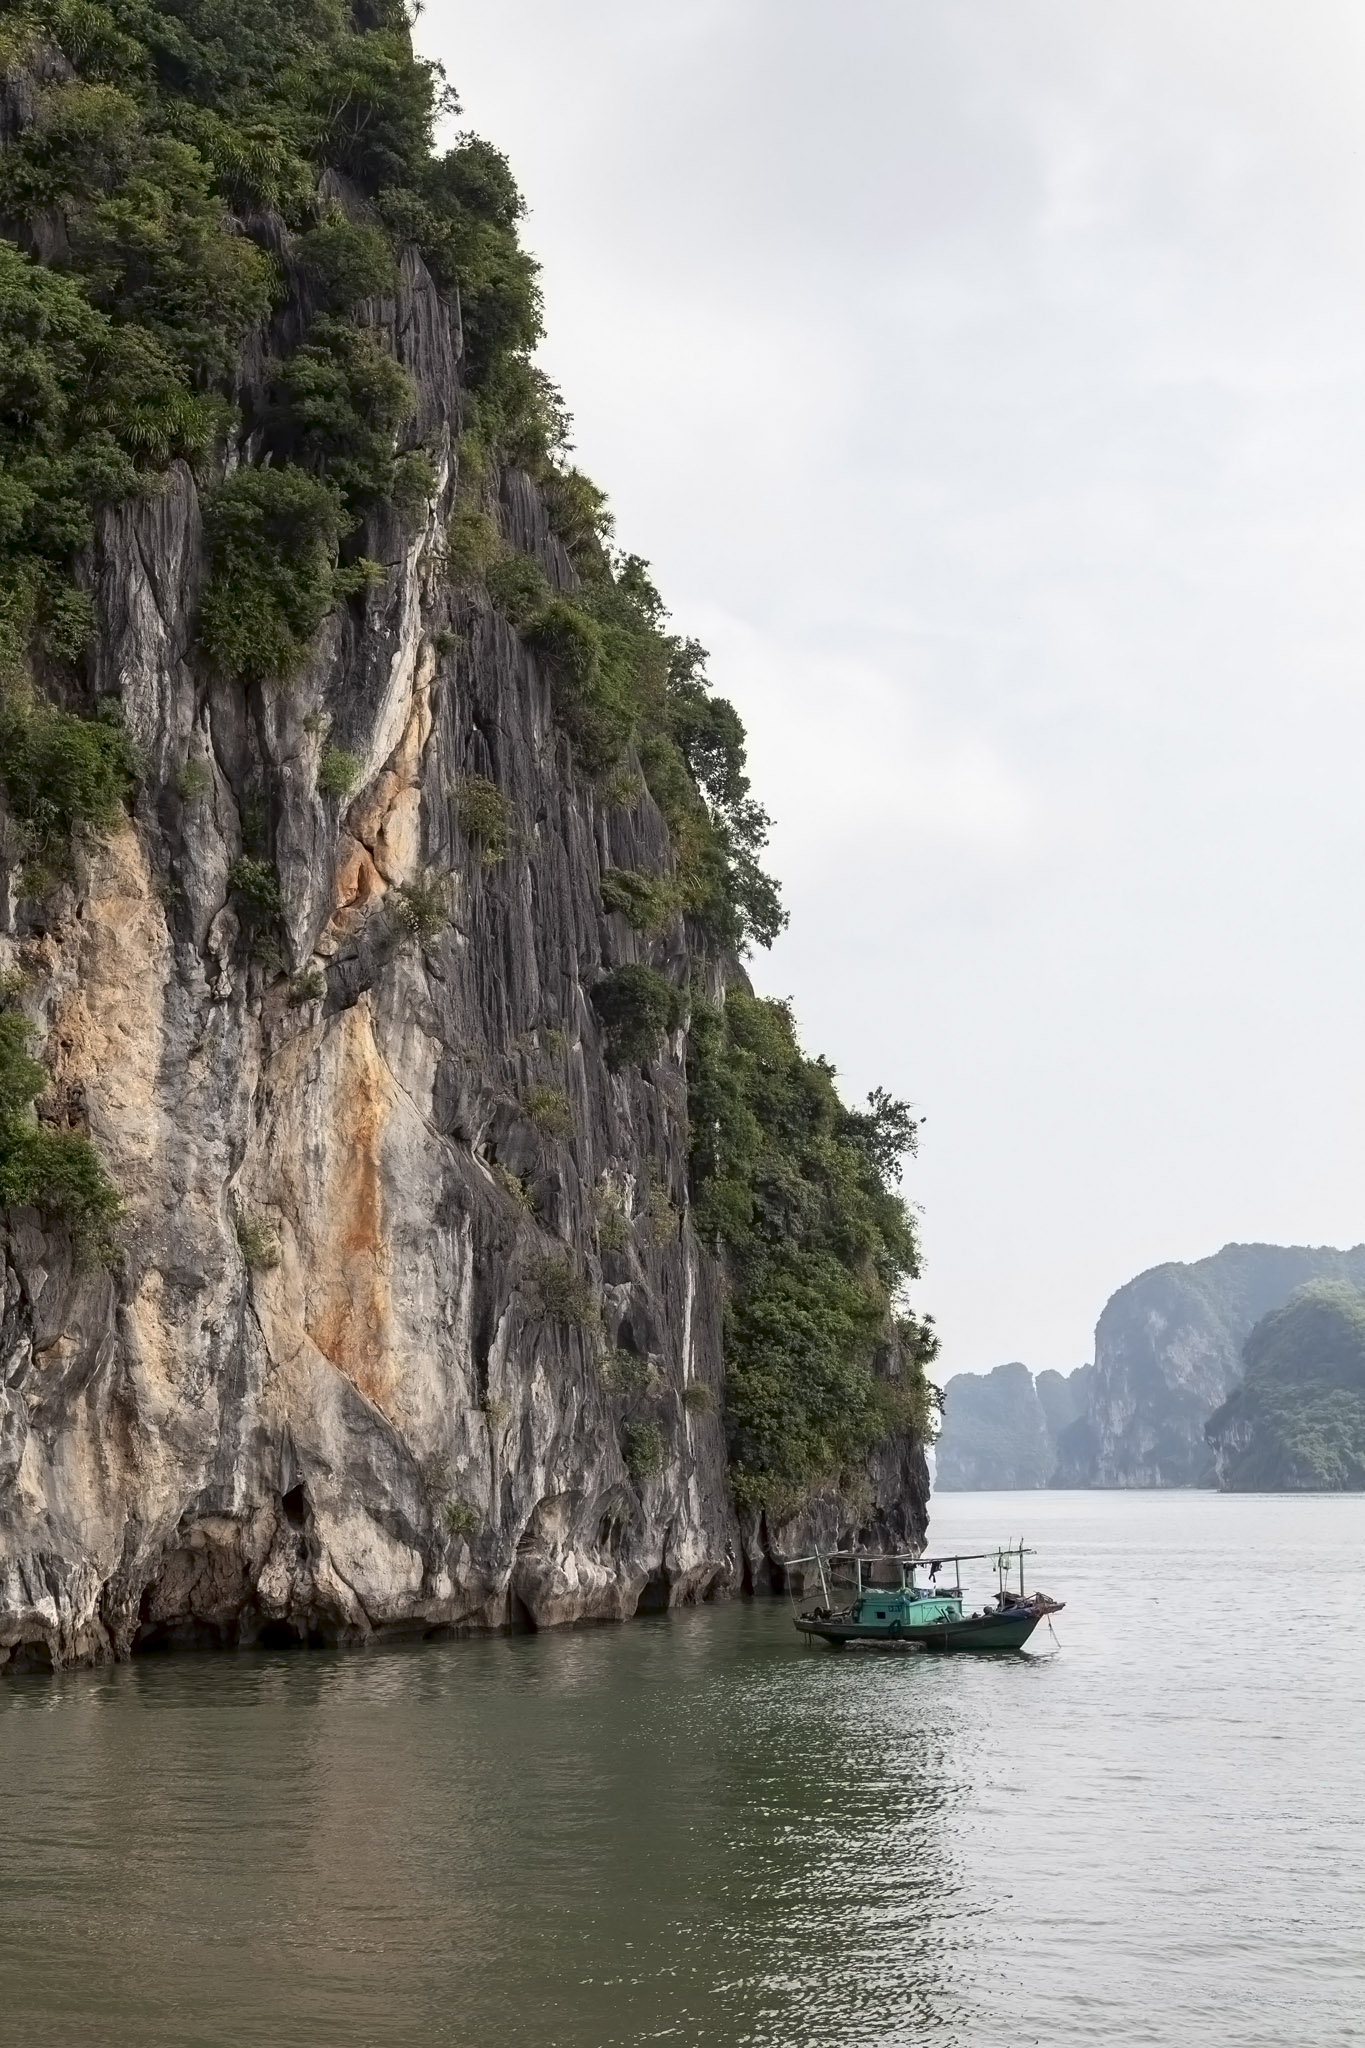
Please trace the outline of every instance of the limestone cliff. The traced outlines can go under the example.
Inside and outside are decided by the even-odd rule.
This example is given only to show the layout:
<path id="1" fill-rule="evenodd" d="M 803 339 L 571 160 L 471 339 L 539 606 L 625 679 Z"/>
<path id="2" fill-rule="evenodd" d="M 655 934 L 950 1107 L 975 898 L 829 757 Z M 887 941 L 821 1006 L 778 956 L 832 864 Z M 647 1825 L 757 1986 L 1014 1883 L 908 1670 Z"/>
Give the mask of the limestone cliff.
<path id="1" fill-rule="evenodd" d="M 1229 1245 L 1210 1257 L 1190 1264 L 1170 1263 L 1140 1275 L 1111 1297 L 1096 1326 L 1094 1369 L 1087 1383 L 1084 1413 L 1060 1437 L 1060 1463 L 1053 1483 L 1062 1486 L 1194 1486 L 1214 1483 L 1214 1453 L 1204 1436 L 1205 1424 L 1240 1378 L 1242 1348 L 1254 1325 L 1310 1280 L 1340 1280 L 1357 1287 L 1365 1283 L 1365 1245 L 1344 1251 L 1329 1248 Z"/>
<path id="2" fill-rule="evenodd" d="M 682 904 L 646 921 L 604 903 L 604 875 L 670 878 L 678 849 L 628 737 L 613 776 L 588 772 L 570 740 L 549 661 L 477 578 L 454 573 L 447 530 L 460 489 L 500 548 L 561 594 L 578 575 L 539 483 L 503 451 L 460 478 L 469 358 L 457 280 L 437 284 L 418 244 L 401 236 L 389 287 L 360 299 L 353 320 L 409 378 L 414 401 L 392 442 L 425 464 L 418 507 L 369 501 L 348 550 L 369 567 L 334 600 L 290 674 L 231 677 L 202 648 L 206 488 L 262 460 L 265 365 L 298 344 L 318 306 L 294 233 L 268 211 L 228 227 L 270 251 L 282 282 L 269 317 L 241 343 L 231 389 L 236 419 L 212 461 L 166 461 L 150 481 L 101 505 L 75 567 L 94 625 L 80 660 L 39 662 L 42 688 L 73 712 L 116 704 L 137 756 L 136 796 L 113 830 L 77 839 L 66 869 L 33 882 L 32 850 L 0 804 L 0 959 L 47 1068 L 44 1126 L 87 1132 L 124 1202 L 110 1261 L 100 1264 L 42 1204 L 0 1210 L 0 1666 L 96 1659 L 162 1644 L 365 1639 L 382 1632 L 560 1624 L 711 1597 L 772 1577 L 785 1547 L 815 1535 L 920 1541 L 928 1486 L 917 1435 L 885 1428 L 855 1487 L 825 1487 L 813 1506 L 736 1510 L 727 1463 L 725 1261 L 715 1229 L 696 1228 L 686 1061 L 688 1009 L 744 984 L 734 952 L 698 931 Z M 650 1056 L 617 1060 L 594 992 L 624 966 L 648 966 L 679 1003 Z M 49 50 L 11 74 L 0 138 L 29 133 L 44 78 L 71 75 Z M 373 220 L 363 189 L 327 169 L 312 200 L 336 220 Z M 13 230 L 31 265 L 62 250 L 57 236 Z M 268 919 L 250 907 L 256 870 L 274 874 Z M 497 791 L 496 845 L 473 802 Z M 894 1337 L 879 1370 L 899 1370 Z"/>
<path id="3" fill-rule="evenodd" d="M 1227 1491 L 1365 1491 L 1365 1293 L 1339 1280 L 1316 1280 L 1296 1290 L 1282 1307 L 1271 1311 L 1256 1324 L 1243 1349 L 1244 1377 L 1206 1424 L 1205 1434 L 1215 1456 L 1218 1485 Z"/>
<path id="4" fill-rule="evenodd" d="M 980 1374 L 957 1374 L 945 1384 L 942 1426 L 935 1447 L 935 1484 L 942 1490 L 1020 1489 L 1048 1486 L 1058 1468 L 1060 1435 L 1082 1412 L 1090 1368 L 1084 1366 L 1066 1375 L 1049 1369 L 1035 1376 L 1019 1361 Z"/>

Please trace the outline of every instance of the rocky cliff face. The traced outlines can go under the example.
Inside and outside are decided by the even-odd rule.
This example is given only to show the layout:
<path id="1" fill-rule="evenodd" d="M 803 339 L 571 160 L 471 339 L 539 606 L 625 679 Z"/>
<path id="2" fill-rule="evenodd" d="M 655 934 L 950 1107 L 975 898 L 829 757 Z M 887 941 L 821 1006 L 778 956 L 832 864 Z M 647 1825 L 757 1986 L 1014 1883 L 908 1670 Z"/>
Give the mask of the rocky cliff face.
<path id="1" fill-rule="evenodd" d="M 649 940 L 600 903 L 603 868 L 669 871 L 668 828 L 638 781 L 613 801 L 575 771 L 538 662 L 483 596 L 453 586 L 444 559 L 462 400 L 459 310 L 409 249 L 398 294 L 366 308 L 419 394 L 406 437 L 435 455 L 436 489 L 418 526 L 375 513 L 362 543 L 383 574 L 362 598 L 333 610 L 305 668 L 287 683 L 226 684 L 196 655 L 192 619 L 205 571 L 198 489 L 182 464 L 156 492 L 106 513 L 84 574 L 97 611 L 87 697 L 116 694 L 144 765 L 134 814 L 42 902 L 21 901 L 0 832 L 0 970 L 17 969 L 52 1075 L 47 1108 L 90 1131 L 127 1203 L 114 1267 L 84 1264 L 33 1209 L 0 1214 L 0 1665 L 101 1658 L 155 1645 L 370 1638 L 377 1633 L 568 1623 L 731 1592 L 772 1570 L 784 1542 L 850 1531 L 838 1505 L 789 1532 L 739 1524 L 728 1493 L 721 1395 L 722 1270 L 690 1224 L 682 1034 L 648 1066 L 610 1067 L 589 992 L 603 970 L 638 958 L 684 981 L 681 920 Z M 903 1440 L 874 1459 L 866 1527 L 906 1542 L 923 1536 L 923 1456 Z M 264 832 L 282 894 L 283 961 L 252 948 L 227 879 L 252 832 Z M 504 470 L 486 498 L 501 532 L 563 588 L 574 574 L 527 478 Z M 511 805 L 510 843 L 500 860 L 462 826 L 459 791 L 468 776 L 495 782 Z M 360 777 L 348 796 L 318 793 L 323 745 L 357 756 Z M 404 887 L 440 894 L 440 917 L 414 917 Z M 711 959 L 712 994 L 733 967 Z"/>
<path id="2" fill-rule="evenodd" d="M 1205 1435 L 1214 1453 L 1218 1486 L 1229 1491 L 1365 1491 L 1365 1293 L 1338 1280 L 1318 1280 L 1296 1290 L 1283 1307 L 1271 1311 L 1254 1327 L 1243 1349 L 1244 1378 L 1206 1424 Z"/>
<path id="3" fill-rule="evenodd" d="M 1078 1420 L 1085 1408 L 1093 1367 L 1086 1365 L 1065 1374 L 1047 1368 L 1035 1376 L 1035 1387 L 1053 1453 L 1054 1471 L 1059 1452 L 1058 1448 L 1062 1432 Z"/>
<path id="4" fill-rule="evenodd" d="M 1320 1278 L 1365 1284 L 1365 1245 L 1351 1249 L 1230 1245 L 1209 1258 L 1189 1264 L 1170 1263 L 1141 1275 L 1111 1297 L 1096 1326 L 1095 1366 L 1087 1387 L 1084 1414 L 1060 1437 L 1060 1460 L 1054 1484 L 1065 1486 L 1188 1486 L 1214 1483 L 1214 1456 L 1203 1427 L 1240 1378 L 1242 1347 L 1254 1325 L 1306 1282 Z"/>
<path id="5" fill-rule="evenodd" d="M 1013 1362 L 985 1374 L 958 1374 L 945 1387 L 943 1423 L 935 1450 L 935 1481 L 942 1490 L 984 1490 L 1044 1487 L 1051 1482 L 1059 1461 L 1058 1437 L 1081 1413 L 1090 1368 L 1082 1367 L 1068 1375 L 1048 1370 L 1035 1377 L 1023 1363 Z"/>

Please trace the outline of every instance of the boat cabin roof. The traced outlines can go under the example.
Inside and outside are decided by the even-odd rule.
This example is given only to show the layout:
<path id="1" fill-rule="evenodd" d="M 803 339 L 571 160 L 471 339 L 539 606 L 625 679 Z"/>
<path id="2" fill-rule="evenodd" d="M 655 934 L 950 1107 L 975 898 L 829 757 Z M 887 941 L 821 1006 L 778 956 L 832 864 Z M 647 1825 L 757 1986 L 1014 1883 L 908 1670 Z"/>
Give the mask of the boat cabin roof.
<path id="1" fill-rule="evenodd" d="M 940 1589 L 879 1587 L 865 1585 L 859 1597 L 864 1605 L 882 1606 L 899 1605 L 930 1605 L 956 1597 L 956 1590 L 951 1586 Z"/>

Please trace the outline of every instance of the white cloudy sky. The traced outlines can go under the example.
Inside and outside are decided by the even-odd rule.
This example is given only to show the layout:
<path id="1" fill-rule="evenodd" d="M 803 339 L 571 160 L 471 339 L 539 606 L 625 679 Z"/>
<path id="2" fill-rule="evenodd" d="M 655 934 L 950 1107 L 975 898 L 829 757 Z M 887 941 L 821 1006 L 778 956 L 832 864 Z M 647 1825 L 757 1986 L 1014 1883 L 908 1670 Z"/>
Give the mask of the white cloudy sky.
<path id="1" fill-rule="evenodd" d="M 581 462 L 613 495 L 622 541 L 650 558 L 679 626 L 713 649 L 712 677 L 743 713 L 793 922 L 756 979 L 795 998 L 808 1045 L 832 1056 L 852 1093 L 883 1081 L 926 1112 L 923 1149 L 906 1185 L 924 1210 L 924 1303 L 940 1317 L 947 1373 L 1021 1356 L 1036 1367 L 1079 1363 L 1107 1293 L 1150 1263 L 1205 1254 L 1229 1239 L 1353 1243 L 1365 1236 L 1362 886 L 1365 881 L 1365 8 L 1353 0 L 508 0 L 431 0 L 419 36 L 448 65 L 471 125 L 509 151 L 526 192 L 550 310 L 543 360 L 570 398 Z"/>

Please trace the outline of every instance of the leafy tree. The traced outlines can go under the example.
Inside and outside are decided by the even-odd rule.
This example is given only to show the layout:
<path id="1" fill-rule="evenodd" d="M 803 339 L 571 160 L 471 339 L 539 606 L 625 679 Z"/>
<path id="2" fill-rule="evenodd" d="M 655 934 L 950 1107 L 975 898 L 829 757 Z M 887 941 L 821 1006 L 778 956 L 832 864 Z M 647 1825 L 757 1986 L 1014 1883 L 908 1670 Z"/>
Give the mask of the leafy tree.
<path id="1" fill-rule="evenodd" d="M 676 914 L 678 907 L 678 891 L 671 877 L 615 868 L 603 876 L 600 889 L 605 909 L 623 914 L 635 929 L 648 933 L 656 933 L 665 927 Z"/>
<path id="2" fill-rule="evenodd" d="M 73 657 L 83 648 L 90 626 L 89 603 L 72 579 L 73 561 L 93 536 L 93 513 L 100 504 L 137 491 L 145 470 L 181 454 L 197 459 L 211 442 L 221 413 L 187 387 L 155 336 L 112 326 L 70 279 L 53 275 L 0 238 L 0 672 L 15 673 L 34 644 L 48 654 Z"/>
<path id="3" fill-rule="evenodd" d="M 359 757 L 345 749 L 329 746 L 323 749 L 320 757 L 317 780 L 318 792 L 325 797 L 344 798 L 356 787 L 364 764 Z"/>
<path id="4" fill-rule="evenodd" d="M 340 211 L 333 211 L 317 226 L 299 237 L 294 248 L 295 260 L 327 313 L 345 317 L 360 300 L 392 293 L 397 287 L 397 269 L 390 239 L 376 226 L 352 221 Z"/>
<path id="5" fill-rule="evenodd" d="M 32 1027 L 16 1009 L 0 1008 L 0 1208 L 35 1207 L 69 1228 L 80 1249 L 107 1260 L 113 1257 L 113 1227 L 121 1210 L 121 1201 L 89 1140 L 80 1133 L 41 1126 L 32 1115 L 32 1105 L 46 1086 L 47 1074 L 30 1053 Z"/>
<path id="6" fill-rule="evenodd" d="M 416 395 L 410 378 L 371 334 L 328 316 L 314 322 L 307 341 L 287 359 L 274 366 L 268 391 L 264 425 L 276 457 L 323 479 L 338 495 L 352 517 L 376 501 L 393 500 L 397 490 L 396 435 L 415 409 Z"/>
<path id="7" fill-rule="evenodd" d="M 920 1269 L 912 1217 L 889 1183 L 908 1129 L 906 1108 L 879 1092 L 861 1117 L 844 1108 L 829 1065 L 801 1053 L 788 1006 L 731 989 L 723 1011 L 695 1010 L 687 1049 L 696 1225 L 725 1247 L 733 1279 L 726 1319 L 727 1420 L 737 1495 L 748 1504 L 784 1514 L 816 1487 L 839 1483 L 892 1428 L 928 1429 L 928 1398 L 924 1370 L 935 1349 L 932 1328 L 896 1314 L 901 1291 Z"/>
<path id="8" fill-rule="evenodd" d="M 903 1159 L 917 1153 L 920 1122 L 909 1104 L 892 1098 L 885 1089 L 877 1087 L 869 1095 L 866 1110 L 845 1112 L 844 1135 L 865 1152 L 874 1170 L 883 1181 L 899 1180 Z"/>
<path id="9" fill-rule="evenodd" d="M 346 522 L 340 491 L 334 483 L 287 464 L 266 469 L 240 468 L 207 497 L 205 508 L 205 541 L 211 581 L 201 607 L 201 638 L 222 673 L 238 681 L 287 676 L 305 657 L 314 635 L 343 586 L 337 574 L 336 549 Z"/>
<path id="10" fill-rule="evenodd" d="M 74 837 L 82 831 L 107 832 L 118 822 L 133 780 L 135 756 L 117 715 L 89 720 L 61 711 L 22 686 L 13 686 L 0 697 L 0 778 L 11 815 L 26 828 L 35 852 L 45 859 L 61 858 Z"/>
<path id="11" fill-rule="evenodd" d="M 609 1061 L 616 1066 L 646 1062 L 658 1053 L 664 1033 L 678 1028 L 685 1015 L 686 1001 L 683 991 L 665 977 L 645 965 L 626 964 L 604 978 L 593 991 L 593 1004 L 605 1028 Z"/>
<path id="12" fill-rule="evenodd" d="M 228 886 L 254 920 L 268 920 L 279 914 L 284 906 L 279 879 L 274 867 L 267 862 L 243 854 L 232 863 L 228 872 Z"/>

